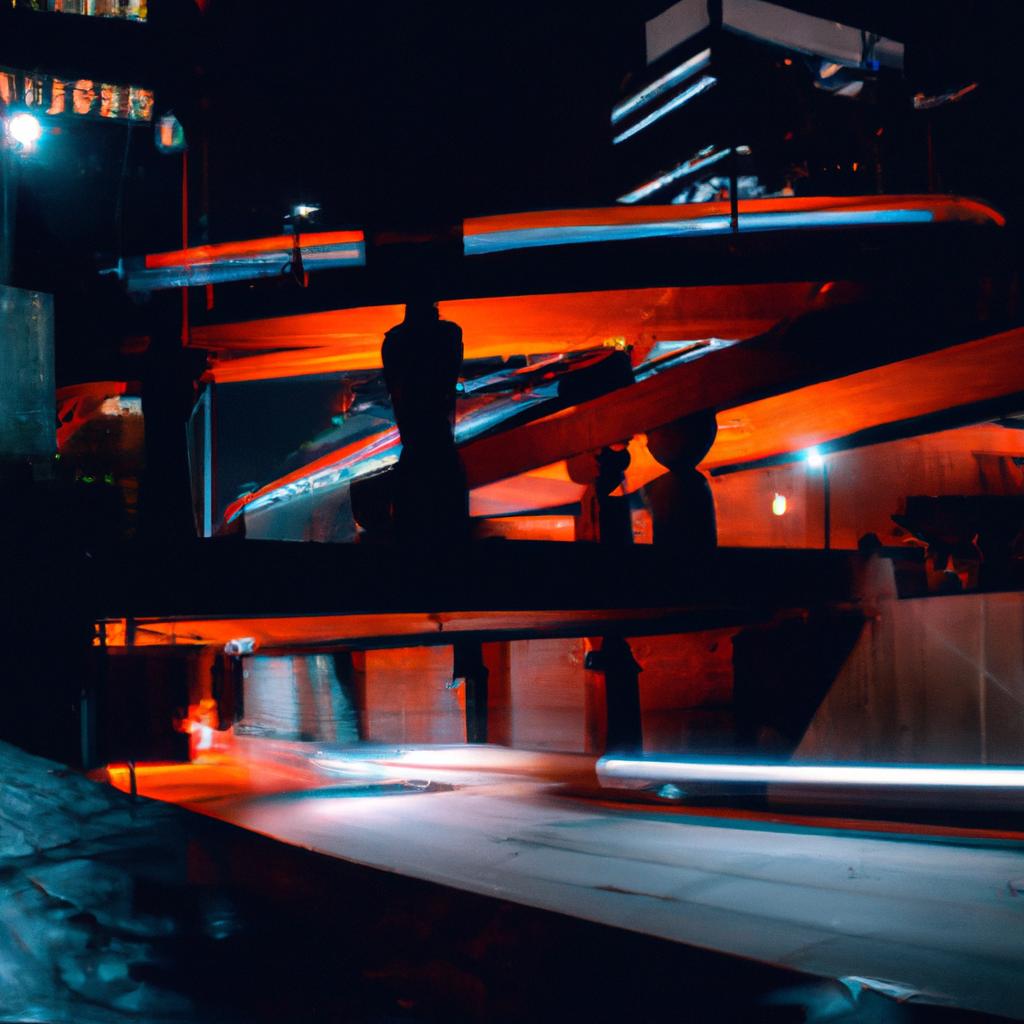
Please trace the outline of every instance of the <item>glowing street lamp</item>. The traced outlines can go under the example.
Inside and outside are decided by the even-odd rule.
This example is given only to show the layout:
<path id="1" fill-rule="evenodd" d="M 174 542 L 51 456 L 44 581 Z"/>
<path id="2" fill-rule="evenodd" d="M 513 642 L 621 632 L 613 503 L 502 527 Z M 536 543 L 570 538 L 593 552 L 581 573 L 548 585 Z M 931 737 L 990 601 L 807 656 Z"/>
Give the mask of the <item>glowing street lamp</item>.
<path id="1" fill-rule="evenodd" d="M 42 128 L 37 118 L 31 114 L 24 112 L 20 112 L 10 117 L 7 123 L 6 132 L 11 141 L 23 149 L 31 150 L 42 135 Z"/>
<path id="2" fill-rule="evenodd" d="M 804 451 L 803 455 L 808 469 L 815 471 L 821 470 L 822 476 L 823 498 L 824 507 L 823 540 L 823 547 L 827 550 L 831 548 L 831 492 L 829 470 L 825 456 L 817 446 L 812 446 Z"/>
<path id="3" fill-rule="evenodd" d="M 825 462 L 824 456 L 816 445 L 805 451 L 804 455 L 808 468 L 814 470 L 823 469 Z"/>

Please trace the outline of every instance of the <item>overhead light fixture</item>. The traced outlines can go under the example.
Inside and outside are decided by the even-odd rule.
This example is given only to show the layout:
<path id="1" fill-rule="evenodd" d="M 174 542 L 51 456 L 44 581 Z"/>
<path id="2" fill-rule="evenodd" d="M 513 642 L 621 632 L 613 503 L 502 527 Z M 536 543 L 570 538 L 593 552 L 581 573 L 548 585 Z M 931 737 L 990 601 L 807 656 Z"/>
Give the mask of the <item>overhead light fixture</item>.
<path id="1" fill-rule="evenodd" d="M 825 461 L 824 455 L 816 445 L 804 451 L 804 458 L 809 469 L 817 470 L 823 468 Z"/>
<path id="2" fill-rule="evenodd" d="M 699 80 L 680 93 L 674 96 L 664 104 L 614 138 L 612 144 L 618 144 L 633 136 L 639 132 L 708 90 L 717 83 L 717 79 L 711 75 L 703 75 Z"/>

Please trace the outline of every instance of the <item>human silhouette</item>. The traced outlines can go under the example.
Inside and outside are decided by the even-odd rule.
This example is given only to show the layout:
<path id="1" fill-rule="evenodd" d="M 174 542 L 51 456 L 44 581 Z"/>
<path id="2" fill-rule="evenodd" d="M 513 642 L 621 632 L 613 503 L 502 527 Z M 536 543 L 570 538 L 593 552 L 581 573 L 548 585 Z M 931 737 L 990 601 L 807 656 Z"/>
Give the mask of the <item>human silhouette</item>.
<path id="1" fill-rule="evenodd" d="M 405 319 L 386 333 L 381 350 L 385 384 L 390 396 L 402 443 L 393 496 L 395 532 L 399 542 L 423 545 L 430 543 L 453 543 L 465 539 L 468 533 L 468 498 L 464 471 L 456 449 L 453 431 L 457 382 L 463 356 L 462 330 L 457 324 L 440 319 L 436 304 L 428 298 L 415 297 L 406 304 Z"/>

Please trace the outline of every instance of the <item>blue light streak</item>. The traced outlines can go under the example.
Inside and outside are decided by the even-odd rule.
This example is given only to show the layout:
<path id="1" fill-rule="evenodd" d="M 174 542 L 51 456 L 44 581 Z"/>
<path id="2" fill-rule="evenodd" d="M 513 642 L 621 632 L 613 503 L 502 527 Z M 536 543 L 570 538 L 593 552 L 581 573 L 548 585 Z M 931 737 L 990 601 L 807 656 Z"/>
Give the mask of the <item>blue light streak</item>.
<path id="1" fill-rule="evenodd" d="M 227 522 L 234 522 L 239 516 L 259 511 L 281 502 L 308 495 L 315 491 L 349 485 L 357 479 L 396 464 L 402 451 L 397 428 L 393 428 L 372 443 L 343 459 L 268 491 L 236 510 Z M 458 444 L 468 441 L 499 425 L 505 420 L 554 397 L 557 392 L 557 382 L 532 388 L 530 392 L 499 399 L 472 411 L 458 419 L 455 425 L 454 436 Z"/>
<path id="2" fill-rule="evenodd" d="M 605 757 L 598 761 L 598 774 L 607 778 L 664 782 L 834 785 L 862 786 L 976 788 L 1024 791 L 1024 767 L 885 765 L 778 763 L 743 763 L 630 759 Z"/>
<path id="3" fill-rule="evenodd" d="M 680 107 L 709 89 L 716 84 L 717 80 L 714 76 L 704 75 L 696 82 L 617 136 L 613 137 L 613 144 L 618 144 L 626 140 Z"/>
<path id="4" fill-rule="evenodd" d="M 291 248 L 177 266 L 131 269 L 126 270 L 127 290 L 133 292 L 250 280 L 282 275 L 293 258 Z M 365 242 L 355 242 L 345 245 L 301 246 L 303 265 L 307 271 L 365 266 L 366 261 Z"/>
<path id="5" fill-rule="evenodd" d="M 635 240 L 659 237 L 729 234 L 731 230 L 730 218 L 724 215 L 710 215 L 670 221 L 657 221 L 644 223 L 576 225 L 499 231 L 465 236 L 464 249 L 466 255 L 481 255 L 513 250 L 549 246 Z M 933 211 L 925 209 L 852 209 L 848 210 L 794 211 L 775 211 L 739 214 L 740 230 L 763 231 L 791 228 L 804 229 L 922 223 L 934 221 Z"/>
<path id="6" fill-rule="evenodd" d="M 616 124 L 624 117 L 643 106 L 672 87 L 709 66 L 711 58 L 711 49 L 706 49 L 659 78 L 629 99 L 614 108 L 611 115 L 611 124 Z"/>
<path id="7" fill-rule="evenodd" d="M 631 192 L 620 197 L 617 201 L 626 204 L 632 204 L 646 198 L 667 185 L 687 175 L 719 162 L 733 151 L 729 148 L 713 152 L 708 148 L 689 160 Z"/>

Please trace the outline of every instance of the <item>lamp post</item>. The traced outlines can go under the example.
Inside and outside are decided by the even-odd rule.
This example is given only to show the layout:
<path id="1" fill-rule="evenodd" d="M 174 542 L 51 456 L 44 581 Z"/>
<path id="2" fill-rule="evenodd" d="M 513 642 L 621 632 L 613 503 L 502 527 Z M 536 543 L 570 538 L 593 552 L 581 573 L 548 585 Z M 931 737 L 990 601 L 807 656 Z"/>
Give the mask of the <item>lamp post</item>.
<path id="1" fill-rule="evenodd" d="M 815 446 L 806 450 L 804 457 L 809 470 L 820 470 L 822 474 L 823 510 L 823 550 L 831 550 L 831 501 L 829 467 L 825 455 Z"/>

